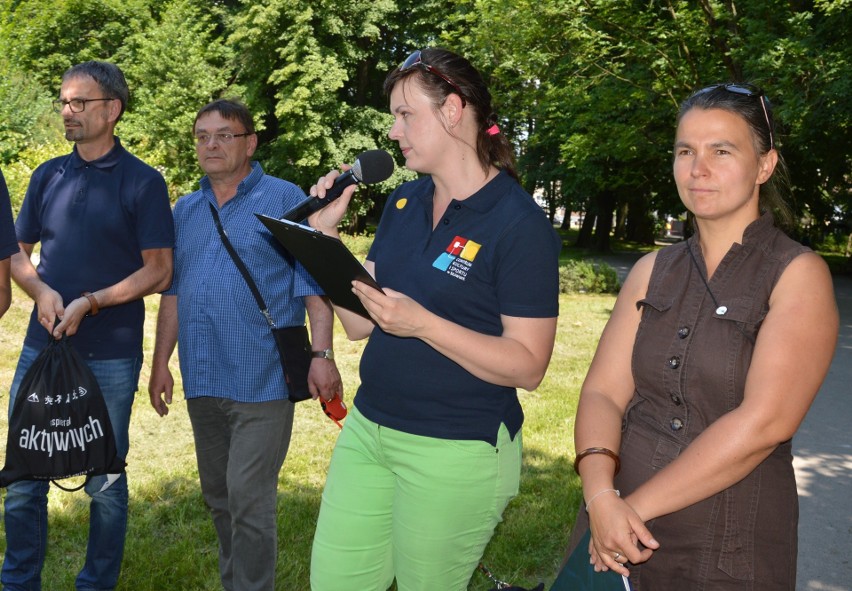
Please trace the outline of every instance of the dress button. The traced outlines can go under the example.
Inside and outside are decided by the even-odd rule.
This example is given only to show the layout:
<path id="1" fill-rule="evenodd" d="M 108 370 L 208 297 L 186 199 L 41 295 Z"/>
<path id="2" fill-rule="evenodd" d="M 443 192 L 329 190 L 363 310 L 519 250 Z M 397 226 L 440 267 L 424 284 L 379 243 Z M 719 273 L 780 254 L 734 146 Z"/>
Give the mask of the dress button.
<path id="1" fill-rule="evenodd" d="M 675 369 L 679 367 L 680 363 L 680 358 L 676 356 L 670 358 L 667 362 L 667 364 L 671 369 Z"/>
<path id="2" fill-rule="evenodd" d="M 671 418 L 670 425 L 672 430 L 674 431 L 678 431 L 682 429 L 683 427 L 683 423 L 682 419 L 676 417 L 672 419 Z"/>
<path id="3" fill-rule="evenodd" d="M 682 328 L 678 329 L 677 334 L 680 339 L 684 339 L 688 337 L 690 333 L 690 329 L 687 327 L 680 327 Z"/>
<path id="4" fill-rule="evenodd" d="M 459 204 L 455 204 L 454 208 L 455 210 L 459 210 L 461 209 L 461 205 Z"/>
<path id="5" fill-rule="evenodd" d="M 446 225 L 447 225 L 451 222 L 450 221 L 448 218 L 444 218 L 443 220 L 443 224 Z"/>
<path id="6" fill-rule="evenodd" d="M 719 306 L 715 311 L 716 314 L 722 316 L 726 314 L 728 310 L 726 306 L 722 305 L 724 306 Z"/>
<path id="7" fill-rule="evenodd" d="M 671 400 L 677 405 L 679 405 L 681 404 L 681 400 L 679 396 L 676 394 L 672 394 L 671 396 Z"/>

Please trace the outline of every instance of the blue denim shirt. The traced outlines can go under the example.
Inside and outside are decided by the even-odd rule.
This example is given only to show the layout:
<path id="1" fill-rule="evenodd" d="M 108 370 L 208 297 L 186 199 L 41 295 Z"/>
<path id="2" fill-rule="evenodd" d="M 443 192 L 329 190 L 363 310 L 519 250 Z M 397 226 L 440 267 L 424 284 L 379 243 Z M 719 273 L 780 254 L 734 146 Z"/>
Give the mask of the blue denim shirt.
<path id="1" fill-rule="evenodd" d="M 167 295 L 176 295 L 178 304 L 178 353 L 186 398 L 220 397 L 242 402 L 261 402 L 286 398 L 287 392 L 274 339 L 247 285 L 223 245 L 214 223 L 209 205 L 217 203 L 209 181 L 205 176 L 199 190 L 180 199 L 174 209 L 176 237 L 174 281 Z M 297 326 L 305 322 L 304 296 L 322 294 L 308 273 L 288 255 L 254 214 L 259 213 L 279 217 L 306 198 L 304 192 L 292 183 L 266 175 L 256 161 L 250 174 L 239 184 L 236 195 L 219 210 L 220 219 L 229 239 L 249 270 L 265 301 L 277 327 Z"/>

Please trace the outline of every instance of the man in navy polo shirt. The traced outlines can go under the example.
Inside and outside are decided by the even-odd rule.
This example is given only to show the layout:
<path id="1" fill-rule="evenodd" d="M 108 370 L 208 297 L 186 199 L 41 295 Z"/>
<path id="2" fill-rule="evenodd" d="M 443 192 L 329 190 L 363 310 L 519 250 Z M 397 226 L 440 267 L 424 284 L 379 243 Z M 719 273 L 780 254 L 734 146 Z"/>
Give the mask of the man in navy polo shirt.
<path id="1" fill-rule="evenodd" d="M 10 409 L 14 404 L 21 379 L 49 339 L 67 335 L 93 371 L 103 392 L 120 457 L 126 457 L 129 445 L 129 421 L 141 365 L 144 312 L 143 296 L 166 289 L 171 283 L 174 227 L 166 185 L 161 174 L 126 151 L 113 133 L 130 95 L 123 73 L 113 64 L 91 61 L 71 67 L 63 76 L 60 94 L 53 107 L 63 117 L 66 139 L 75 143 L 71 154 L 47 161 L 34 171 L 15 227 L 20 251 L 12 257 L 12 277 L 35 303 L 11 390 Z M 47 481 L 20 481 L 9 486 L 5 501 L 6 550 L 0 580 L 7 591 L 40 589 L 47 536 Z M 121 567 L 127 522 L 128 491 L 125 473 L 109 486 L 104 475 L 91 478 L 84 489 L 91 498 L 89 536 L 86 561 L 75 582 L 78 590 L 107 590 L 115 588 Z M 36 242 L 42 243 L 37 269 L 30 260 Z"/>

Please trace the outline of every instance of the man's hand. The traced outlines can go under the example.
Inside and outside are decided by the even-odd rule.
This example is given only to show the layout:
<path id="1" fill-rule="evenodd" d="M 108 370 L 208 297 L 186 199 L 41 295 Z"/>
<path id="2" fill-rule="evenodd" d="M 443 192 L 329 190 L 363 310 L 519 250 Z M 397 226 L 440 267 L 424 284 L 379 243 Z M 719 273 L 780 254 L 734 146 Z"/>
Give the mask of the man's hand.
<path id="1" fill-rule="evenodd" d="M 343 386 L 341 377 L 334 361 L 322 358 L 312 358 L 308 378 L 309 389 L 314 399 L 320 397 L 325 400 L 330 400 L 336 393 L 343 399 Z"/>
<path id="2" fill-rule="evenodd" d="M 70 337 L 76 334 L 83 319 L 91 311 L 91 305 L 87 298 L 81 297 L 70 302 L 68 306 L 58 316 L 61 321 L 52 331 L 54 338 L 59 339 L 65 334 Z"/>
<path id="3" fill-rule="evenodd" d="M 154 409 L 161 418 L 165 416 L 170 412 L 168 407 L 172 402 L 174 380 L 167 364 L 159 364 L 155 363 L 152 367 L 148 390 L 151 404 Z"/>
<path id="4" fill-rule="evenodd" d="M 56 291 L 46 286 L 40 291 L 37 298 L 35 299 L 37 307 L 39 324 L 56 338 L 61 338 L 61 333 L 54 332 L 57 318 L 62 319 L 65 313 L 65 308 L 60 294 Z"/>

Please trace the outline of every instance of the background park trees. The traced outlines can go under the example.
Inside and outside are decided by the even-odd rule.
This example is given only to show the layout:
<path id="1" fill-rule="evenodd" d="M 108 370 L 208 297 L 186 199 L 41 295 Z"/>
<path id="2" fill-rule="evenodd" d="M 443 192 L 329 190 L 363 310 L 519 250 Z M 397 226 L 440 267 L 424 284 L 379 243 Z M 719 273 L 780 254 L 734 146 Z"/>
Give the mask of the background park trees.
<path id="1" fill-rule="evenodd" d="M 516 145 L 523 182 L 529 191 L 541 193 L 551 212 L 560 207 L 585 214 L 579 242 L 606 251 L 611 233 L 639 241 L 652 240 L 658 219 L 683 212 L 670 176 L 671 147 L 677 103 L 698 87 L 721 81 L 749 81 L 767 88 L 781 128 L 780 143 L 790 168 L 802 235 L 818 242 L 850 221 L 850 112 L 852 84 L 849 78 L 852 2 L 845 0 L 481 0 L 376 0 L 356 7 L 333 0 L 0 0 L 0 163 L 10 183 L 14 202 L 21 201 L 32 168 L 49 156 L 68 151 L 48 101 L 57 95 L 61 74 L 70 64 L 93 58 L 112 60 L 123 68 L 131 85 L 132 103 L 118 131 L 140 156 L 163 170 L 174 198 L 195 188 L 198 175 L 189 131 L 196 111 L 205 102 L 221 96 L 241 96 L 256 114 L 262 146 L 259 156 L 266 170 L 307 187 L 323 172 L 369 148 L 384 147 L 395 153 L 386 136 L 390 121 L 381 87 L 385 74 L 415 48 L 438 44 L 467 54 L 488 76 L 502 128 Z M 360 193 L 352 224 L 375 212 L 386 194 L 409 173 L 400 169 L 388 183 Z"/>

